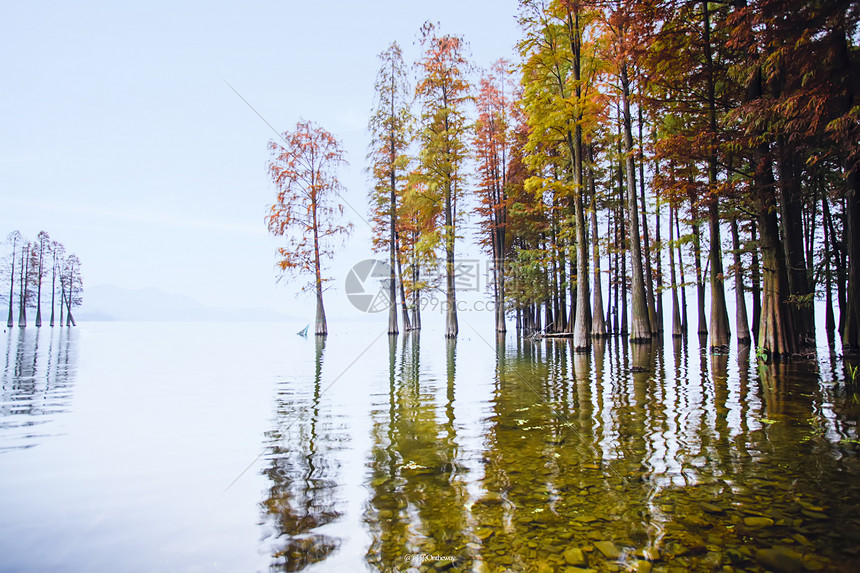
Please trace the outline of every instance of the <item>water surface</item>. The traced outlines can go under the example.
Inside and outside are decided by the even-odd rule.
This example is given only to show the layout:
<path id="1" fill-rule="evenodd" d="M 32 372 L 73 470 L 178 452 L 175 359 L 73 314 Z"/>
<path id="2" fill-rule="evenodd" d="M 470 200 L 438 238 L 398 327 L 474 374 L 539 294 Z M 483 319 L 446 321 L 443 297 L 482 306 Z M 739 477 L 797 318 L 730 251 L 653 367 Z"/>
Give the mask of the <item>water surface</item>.
<path id="1" fill-rule="evenodd" d="M 650 565 L 653 571 L 711 570 L 762 571 L 775 559 L 789 569 L 853 571 L 860 559 L 860 469 L 856 428 L 860 402 L 839 358 L 823 345 L 817 361 L 763 368 L 746 349 L 733 348 L 729 356 L 701 352 L 698 338 L 632 346 L 613 338 L 584 354 L 572 352 L 566 340 L 495 339 L 489 328 L 465 329 L 456 343 L 436 332 L 388 337 L 382 324 L 340 324 L 326 341 L 295 336 L 301 325 L 231 324 L 88 323 L 74 329 L 14 329 L 3 334 L 0 419 L 0 570 L 349 571 L 361 570 L 554 571 L 573 563 L 606 572 Z"/>

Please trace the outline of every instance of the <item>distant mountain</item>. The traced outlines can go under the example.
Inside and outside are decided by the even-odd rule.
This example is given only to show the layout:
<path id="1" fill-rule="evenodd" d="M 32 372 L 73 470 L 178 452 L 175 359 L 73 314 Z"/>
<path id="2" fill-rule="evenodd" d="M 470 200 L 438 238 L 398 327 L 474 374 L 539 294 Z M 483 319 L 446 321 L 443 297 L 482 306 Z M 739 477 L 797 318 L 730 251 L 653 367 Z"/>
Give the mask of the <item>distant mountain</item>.
<path id="1" fill-rule="evenodd" d="M 127 289 L 109 285 L 87 287 L 82 307 L 75 312 L 75 320 L 88 321 L 177 321 L 192 322 L 241 321 L 290 321 L 299 319 L 268 308 L 257 307 L 241 308 L 216 308 L 208 307 L 191 297 L 166 292 L 155 288 Z"/>

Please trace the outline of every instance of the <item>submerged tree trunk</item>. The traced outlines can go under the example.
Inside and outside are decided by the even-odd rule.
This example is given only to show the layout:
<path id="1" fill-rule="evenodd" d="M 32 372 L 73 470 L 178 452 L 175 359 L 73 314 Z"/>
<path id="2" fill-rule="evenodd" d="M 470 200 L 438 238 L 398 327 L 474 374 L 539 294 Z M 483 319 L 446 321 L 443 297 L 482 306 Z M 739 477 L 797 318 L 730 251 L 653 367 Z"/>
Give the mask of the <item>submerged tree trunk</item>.
<path id="1" fill-rule="evenodd" d="M 42 325 L 41 310 L 41 291 L 43 268 L 44 244 L 44 239 L 39 239 L 39 258 L 37 276 L 38 280 L 37 289 L 37 304 L 35 326 L 40 328 Z"/>
<path id="2" fill-rule="evenodd" d="M 847 284 L 845 255 L 842 243 L 837 236 L 828 202 L 823 197 L 822 202 L 822 207 L 824 218 L 824 226 L 828 231 L 832 248 L 830 254 L 836 258 L 836 276 L 837 296 L 840 312 L 840 318 L 838 326 L 838 330 L 842 333 L 844 326 L 844 319 L 847 312 L 846 289 Z"/>
<path id="3" fill-rule="evenodd" d="M 15 269 L 15 253 L 17 242 L 13 242 L 13 247 L 11 263 L 10 284 L 8 317 L 7 320 L 7 327 L 10 328 L 14 325 L 13 317 L 14 283 Z"/>
<path id="4" fill-rule="evenodd" d="M 715 199 L 709 207 L 710 255 L 711 311 L 711 331 L 710 348 L 727 346 L 730 341 L 730 329 L 726 304 L 724 282 L 719 215 L 719 210 Z"/>
<path id="5" fill-rule="evenodd" d="M 458 323 L 456 310 L 455 277 L 455 240 L 453 215 L 453 183 L 448 180 L 445 196 L 445 228 L 444 233 L 446 260 L 446 321 L 445 338 L 455 338 L 458 334 Z"/>
<path id="6" fill-rule="evenodd" d="M 661 239 L 661 219 L 659 197 L 656 197 L 655 228 L 655 240 L 654 251 L 655 249 L 656 277 L 657 281 L 655 294 L 656 298 L 657 332 L 661 334 L 664 330 L 664 312 L 663 293 L 664 285 L 663 278 L 662 257 L 663 243 Z M 659 174 L 659 164 L 655 162 L 655 174 Z"/>
<path id="7" fill-rule="evenodd" d="M 313 228 L 315 281 L 316 303 L 315 334 L 318 336 L 327 336 L 327 325 L 323 303 L 321 269 L 318 230 L 318 218 L 316 197 L 314 196 L 311 201 L 312 220 Z M 69 308 L 69 315 L 71 315 L 71 308 Z"/>
<path id="8" fill-rule="evenodd" d="M 758 345 L 776 358 L 784 358 L 795 352 L 795 335 L 792 320 L 792 314 L 788 304 L 789 292 L 783 247 L 779 235 L 778 221 L 775 211 L 776 205 L 771 201 L 760 199 L 758 208 L 761 239 L 761 248 L 763 279 L 762 284 L 763 289 L 762 314 L 758 341 Z"/>
<path id="9" fill-rule="evenodd" d="M 69 280 L 70 285 L 67 303 L 66 326 L 76 326 L 76 323 L 73 317 L 72 311 L 74 282 L 72 275 Z"/>
<path id="10" fill-rule="evenodd" d="M 763 140 L 753 152 L 753 162 L 754 174 L 753 178 L 755 207 L 759 226 L 762 280 L 762 303 L 761 316 L 757 340 L 758 347 L 776 359 L 786 358 L 795 352 L 795 334 L 789 303 L 789 289 L 785 253 L 780 236 L 775 195 L 775 182 L 768 143 Z M 748 92 L 749 98 L 754 101 L 763 97 L 762 71 L 760 67 L 753 77 Z"/>
<path id="11" fill-rule="evenodd" d="M 804 254 L 802 212 L 802 202 L 800 196 L 800 176 L 795 155 L 781 136 L 778 143 L 779 183 L 782 238 L 786 256 L 786 263 L 793 321 L 798 339 L 807 345 L 814 341 L 815 333 L 814 323 L 813 294 L 809 284 Z"/>
<path id="12" fill-rule="evenodd" d="M 27 283 L 27 278 L 29 271 L 29 258 L 28 253 L 29 247 L 25 244 L 24 248 L 22 248 L 20 272 L 19 295 L 19 314 L 18 323 L 19 327 L 25 327 L 27 323 L 26 312 L 26 302 L 28 286 Z"/>
<path id="13" fill-rule="evenodd" d="M 748 343 L 750 340 L 750 334 L 744 293 L 743 272 L 741 260 L 740 243 L 737 219 L 733 217 L 730 222 L 733 252 L 733 256 L 735 280 L 736 332 L 737 339 L 739 343 Z"/>
<path id="14" fill-rule="evenodd" d="M 693 242 L 696 280 L 697 294 L 697 304 L 698 322 L 697 333 L 700 335 L 708 335 L 707 323 L 705 316 L 705 289 L 701 257 L 700 224 L 694 212 L 694 219 L 691 226 L 693 237 Z"/>
<path id="15" fill-rule="evenodd" d="M 681 291 L 681 304 L 682 316 L 681 320 L 682 326 L 682 331 L 685 336 L 688 332 L 689 326 L 687 310 L 686 287 L 685 268 L 681 246 L 679 241 L 677 248 L 678 260 L 679 264 Z M 680 226 L 677 207 L 675 209 L 675 221 L 676 237 L 680 242 Z"/>
<path id="16" fill-rule="evenodd" d="M 730 339 L 730 330 L 725 296 L 719 213 L 717 198 L 717 159 L 716 155 L 717 135 L 716 108 L 716 87 L 713 73 L 714 67 L 711 41 L 710 14 L 707 0 L 702 2 L 703 10 L 703 43 L 706 66 L 708 118 L 710 137 L 711 141 L 707 151 L 709 194 L 710 267 L 711 301 L 711 348 L 728 346 Z"/>
<path id="17" fill-rule="evenodd" d="M 824 257 L 825 267 L 824 271 L 825 277 L 825 298 L 826 302 L 825 317 L 825 329 L 829 336 L 835 332 L 836 328 L 833 305 L 832 288 L 831 258 L 833 251 L 832 239 L 829 232 L 828 226 L 824 223 L 824 245 L 825 253 Z M 822 202 L 825 203 L 826 199 L 822 195 Z"/>
<path id="18" fill-rule="evenodd" d="M 752 286 L 751 291 L 753 303 L 752 333 L 756 340 L 756 344 L 758 344 L 758 336 L 761 320 L 761 277 L 758 253 L 758 243 L 756 230 L 757 226 L 755 221 L 751 222 L 750 239 L 754 246 L 752 252 L 751 275 Z"/>
<path id="19" fill-rule="evenodd" d="M 598 241 L 599 235 L 596 211 L 596 187 L 594 169 L 594 151 L 593 146 L 589 146 L 589 163 L 588 174 L 590 193 L 590 207 L 589 211 L 592 233 L 592 252 L 594 269 L 593 278 L 593 309 L 591 327 L 591 337 L 606 337 L 606 324 L 603 312 L 602 284 L 599 246 Z"/>
<path id="20" fill-rule="evenodd" d="M 56 262 L 52 266 L 51 307 L 50 322 L 49 324 L 52 328 L 55 324 L 55 303 L 56 281 Z"/>
<path id="21" fill-rule="evenodd" d="M 412 327 L 409 315 L 409 311 L 406 300 L 405 286 L 404 281 L 402 263 L 402 258 L 400 255 L 400 244 L 399 233 L 395 233 L 395 249 L 398 254 L 396 258 L 397 269 L 397 278 L 399 285 L 399 295 L 403 321 L 404 331 L 408 331 L 412 330 Z"/>
<path id="22" fill-rule="evenodd" d="M 848 287 L 847 306 L 842 334 L 843 347 L 854 352 L 860 350 L 860 259 L 860 248 L 858 244 L 860 240 L 860 178 L 856 168 L 849 173 L 848 180 L 848 193 L 846 209 L 847 226 L 845 230 L 848 260 Z"/>
<path id="23" fill-rule="evenodd" d="M 635 168 L 633 154 L 633 143 L 630 107 L 630 89 L 627 66 L 626 62 L 622 64 L 620 73 L 623 114 L 624 141 L 626 157 L 626 166 L 628 205 L 628 222 L 630 235 L 631 283 L 631 341 L 635 342 L 651 340 L 651 329 L 648 306 L 646 298 L 642 256 L 641 236 L 639 227 L 638 202 L 636 195 Z"/>
<path id="24" fill-rule="evenodd" d="M 389 282 L 388 288 L 389 303 L 388 334 L 398 334 L 396 279 L 396 266 L 397 262 L 396 251 L 396 222 L 397 218 L 396 207 L 396 172 L 392 166 L 390 172 L 389 207 Z M 393 167 L 396 158 L 394 138 L 392 134 L 390 138 L 390 162 Z"/>
<path id="25" fill-rule="evenodd" d="M 653 277 L 653 270 L 651 260 L 650 238 L 648 230 L 645 188 L 643 140 L 643 115 L 642 106 L 638 105 L 638 112 L 639 165 L 640 183 L 640 197 L 642 212 L 642 228 L 643 250 L 645 266 L 645 282 L 646 300 L 648 308 L 649 320 L 652 333 L 658 333 L 659 331 L 654 290 Z"/>
<path id="26" fill-rule="evenodd" d="M 673 226 L 672 224 L 675 210 L 670 202 L 669 211 L 669 258 L 672 302 L 672 337 L 679 337 L 683 335 L 682 325 L 677 291 L 678 285 L 675 268 L 675 259 L 673 245 Z"/>
<path id="27" fill-rule="evenodd" d="M 418 287 L 420 276 L 420 268 L 417 257 L 417 251 L 415 245 L 415 241 L 413 241 L 411 270 L 412 274 L 412 315 L 411 326 L 414 331 L 421 331 L 420 294 L 420 290 Z"/>
<path id="28" fill-rule="evenodd" d="M 591 344 L 591 322 L 589 282 L 588 247 L 586 237 L 584 206 L 583 196 L 584 188 L 582 177 L 582 163 L 581 126 L 577 124 L 576 128 L 574 185 L 575 191 L 575 228 L 577 246 L 576 253 L 576 266 L 577 270 L 575 319 L 573 326 L 573 347 L 575 351 L 587 350 Z"/>

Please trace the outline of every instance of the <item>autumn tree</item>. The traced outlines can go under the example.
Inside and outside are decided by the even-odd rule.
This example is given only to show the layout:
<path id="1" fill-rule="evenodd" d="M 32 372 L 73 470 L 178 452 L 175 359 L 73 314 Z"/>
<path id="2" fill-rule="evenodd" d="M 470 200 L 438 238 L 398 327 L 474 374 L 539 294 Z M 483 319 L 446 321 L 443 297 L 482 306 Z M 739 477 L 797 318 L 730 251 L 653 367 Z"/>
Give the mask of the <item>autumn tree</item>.
<path id="1" fill-rule="evenodd" d="M 395 42 L 378 56 L 381 63 L 375 86 L 375 100 L 369 126 L 372 139 L 368 156 L 374 186 L 371 192 L 371 207 L 374 232 L 374 248 L 388 250 L 390 271 L 388 285 L 390 302 L 388 332 L 395 335 L 398 331 L 397 314 L 396 270 L 399 266 L 398 251 L 398 198 L 402 196 L 409 163 L 408 151 L 412 118 L 410 107 L 412 98 L 406 68 L 399 45 Z M 411 330 L 409 314 L 405 304 L 405 294 L 402 275 L 400 281 L 404 329 Z"/>
<path id="2" fill-rule="evenodd" d="M 314 289 L 316 296 L 315 335 L 327 336 L 327 326 L 322 293 L 325 280 L 322 275 L 322 259 L 333 256 L 332 242 L 337 236 L 344 237 L 351 233 L 352 225 L 338 223 L 345 209 L 339 199 L 343 188 L 337 177 L 337 168 L 346 163 L 341 143 L 328 131 L 309 121 L 298 121 L 295 130 L 284 132 L 280 141 L 272 140 L 269 144 L 271 155 L 269 173 L 277 189 L 275 201 L 270 207 L 266 220 L 269 230 L 273 235 L 286 237 L 287 246 L 278 248 L 279 259 L 277 265 L 284 274 L 313 274 L 313 278 L 302 290 Z"/>
<path id="3" fill-rule="evenodd" d="M 723 150 L 725 137 L 724 117 L 737 95 L 737 85 L 729 78 L 725 42 L 726 28 L 724 24 L 726 8 L 695 0 L 682 0 L 661 3 L 657 13 L 661 22 L 659 29 L 649 29 L 649 47 L 642 60 L 649 82 L 649 95 L 658 114 L 675 117 L 672 130 L 663 132 L 660 148 L 663 158 L 671 158 L 674 164 L 686 171 L 691 208 L 691 222 L 697 268 L 697 285 L 699 296 L 699 334 L 708 334 L 704 305 L 704 285 L 700 255 L 701 251 L 700 212 L 706 214 L 708 225 L 708 262 L 711 297 L 710 322 L 710 347 L 725 347 L 729 342 L 730 332 L 725 296 L 721 241 L 720 191 L 727 188 L 721 171 L 727 171 Z"/>
<path id="4" fill-rule="evenodd" d="M 648 13 L 649 5 L 622 2 L 618 1 L 605 12 L 608 33 L 607 42 L 609 47 L 608 55 L 613 65 L 622 114 L 623 148 L 625 156 L 625 166 L 627 201 L 627 223 L 629 230 L 631 273 L 631 323 L 630 338 L 633 342 L 650 340 L 652 333 L 649 310 L 646 297 L 638 205 L 631 108 L 633 96 L 633 82 L 641 52 L 642 28 L 653 22 L 653 17 Z"/>
<path id="5" fill-rule="evenodd" d="M 537 150 L 542 147 L 556 152 L 564 158 L 562 188 L 562 200 L 569 204 L 573 223 L 572 235 L 576 265 L 570 272 L 576 276 L 575 287 L 571 301 L 571 314 L 567 329 L 572 332 L 574 348 L 582 350 L 590 347 L 592 320 L 589 281 L 589 250 L 585 216 L 587 188 L 585 173 L 585 135 L 593 128 L 595 112 L 593 98 L 596 93 L 596 77 L 599 67 L 593 42 L 586 42 L 589 27 L 593 27 L 595 19 L 593 10 L 587 10 L 584 2 L 561 0 L 550 2 L 528 0 L 521 2 L 521 22 L 526 36 L 520 44 L 520 50 L 524 58 L 523 71 L 524 94 L 523 99 L 531 129 L 529 145 L 533 167 L 551 178 L 558 174 L 544 169 L 554 158 Z"/>
<path id="6" fill-rule="evenodd" d="M 424 52 L 418 63 L 419 75 L 416 91 L 422 110 L 418 135 L 420 168 L 427 181 L 427 192 L 437 197 L 442 206 L 443 217 L 442 240 L 445 256 L 446 294 L 446 319 L 445 336 L 450 339 L 458 335 L 455 284 L 455 240 L 459 217 L 458 204 L 464 184 L 469 122 L 466 113 L 470 87 L 466 77 L 467 65 L 465 40 L 457 36 L 440 34 L 437 26 L 428 22 L 421 29 L 421 42 Z"/>
<path id="7" fill-rule="evenodd" d="M 432 277 L 427 273 L 422 273 L 422 270 L 436 267 L 437 261 L 436 250 L 440 241 L 440 232 L 439 223 L 441 211 L 441 204 L 438 199 L 429 193 L 426 179 L 421 171 L 411 171 L 407 178 L 398 218 L 397 234 L 399 246 L 398 268 L 402 283 L 402 304 L 407 307 L 406 297 L 408 292 L 410 315 L 410 325 L 413 330 L 421 330 L 421 321 L 422 291 L 428 288 L 436 288 Z"/>
<path id="8" fill-rule="evenodd" d="M 479 200 L 478 210 L 485 233 L 481 242 L 492 258 L 495 324 L 497 332 L 505 332 L 505 274 L 506 260 L 509 249 L 507 215 L 509 201 L 508 176 L 511 154 L 511 137 L 514 107 L 514 87 L 510 79 L 510 63 L 500 59 L 480 80 L 476 101 L 477 115 L 474 138 L 474 143 L 478 180 L 476 189 Z"/>

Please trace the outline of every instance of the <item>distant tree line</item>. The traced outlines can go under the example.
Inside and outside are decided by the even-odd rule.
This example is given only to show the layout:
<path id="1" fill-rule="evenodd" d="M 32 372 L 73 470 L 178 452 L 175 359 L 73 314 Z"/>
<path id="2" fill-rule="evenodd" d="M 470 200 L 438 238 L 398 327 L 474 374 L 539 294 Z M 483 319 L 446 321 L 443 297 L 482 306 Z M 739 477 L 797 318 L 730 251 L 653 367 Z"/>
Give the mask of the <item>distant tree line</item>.
<path id="1" fill-rule="evenodd" d="M 505 316 L 514 316 L 518 331 L 571 335 L 575 349 L 588 350 L 593 336 L 622 335 L 640 343 L 669 330 L 674 337 L 688 333 L 686 286 L 695 288 L 695 329 L 716 350 L 732 341 L 726 292 L 728 278 L 735 291 L 735 339 L 755 343 L 766 355 L 785 358 L 815 345 L 814 301 L 824 299 L 826 332 L 840 332 L 845 349 L 860 350 L 860 53 L 857 43 L 860 4 L 845 0 L 748 0 L 744 2 L 520 0 L 518 17 L 522 31 L 517 64 L 502 60 L 478 73 L 468 61 L 467 41 L 426 23 L 419 35 L 423 53 L 412 68 L 418 73 L 415 82 L 396 42 L 381 54 L 370 123 L 370 205 L 376 250 L 387 252 L 391 268 L 389 332 L 398 332 L 398 305 L 405 329 L 419 329 L 422 290 L 436 287 L 426 269 L 443 258 L 447 337 L 457 336 L 456 247 L 467 213 L 476 219 L 480 244 L 492 258 L 497 332 L 505 331 Z M 671 296 L 670 324 L 663 325 L 664 298 Z"/>
<path id="2" fill-rule="evenodd" d="M 8 281 L 8 290 L 4 287 L 2 296 L 8 304 L 7 328 L 14 327 L 16 315 L 18 326 L 25 327 L 28 323 L 28 310 L 35 310 L 34 325 L 40 328 L 43 324 L 42 307 L 50 293 L 50 316 L 48 322 L 49 326 L 76 326 L 72 310 L 82 304 L 83 286 L 80 261 L 75 254 L 66 254 L 66 248 L 62 243 L 51 239 L 46 231 L 39 232 L 35 240 L 26 240 L 17 229 L 8 235 L 6 241 L 7 253 L 3 260 L 3 281 Z"/>

